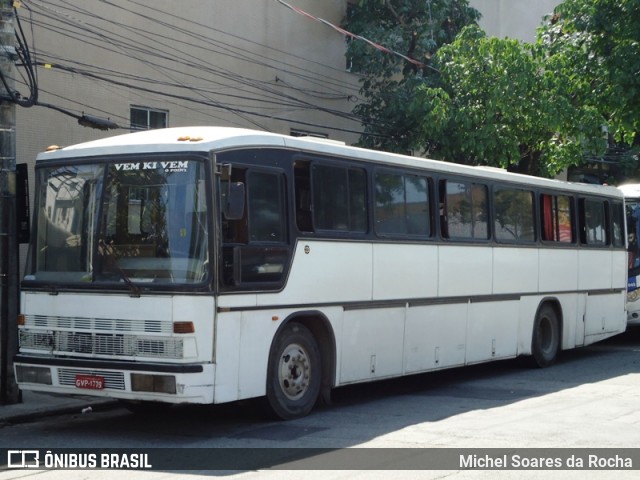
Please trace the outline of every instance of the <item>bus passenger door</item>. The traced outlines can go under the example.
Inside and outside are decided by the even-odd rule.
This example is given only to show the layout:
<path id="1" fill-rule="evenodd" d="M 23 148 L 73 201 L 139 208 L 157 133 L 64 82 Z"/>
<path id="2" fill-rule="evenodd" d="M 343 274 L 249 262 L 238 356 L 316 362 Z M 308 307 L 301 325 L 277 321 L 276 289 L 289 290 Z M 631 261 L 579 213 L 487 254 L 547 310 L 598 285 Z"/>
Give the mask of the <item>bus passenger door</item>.
<path id="1" fill-rule="evenodd" d="M 228 180 L 222 179 L 219 186 L 221 201 L 224 206 L 229 186 L 227 182 L 244 185 L 244 191 L 246 196 L 245 207 L 242 214 L 227 218 L 223 207 L 221 215 L 222 257 L 220 265 L 221 285 L 223 289 L 247 288 L 251 289 L 262 288 L 271 290 L 281 286 L 286 276 L 290 253 L 287 228 L 286 208 L 285 177 L 282 171 L 275 169 L 263 169 L 234 167 Z"/>

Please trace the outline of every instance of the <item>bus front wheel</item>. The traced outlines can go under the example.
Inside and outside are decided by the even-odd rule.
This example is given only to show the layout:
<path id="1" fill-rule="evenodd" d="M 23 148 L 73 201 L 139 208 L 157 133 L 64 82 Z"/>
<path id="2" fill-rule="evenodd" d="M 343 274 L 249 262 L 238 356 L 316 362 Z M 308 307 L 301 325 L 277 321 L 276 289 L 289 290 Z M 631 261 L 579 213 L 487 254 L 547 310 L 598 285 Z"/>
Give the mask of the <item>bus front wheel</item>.
<path id="1" fill-rule="evenodd" d="M 545 304 L 540 309 L 537 315 L 534 323 L 532 343 L 532 355 L 535 365 L 541 368 L 547 367 L 555 363 L 560 349 L 560 329 L 558 317 L 556 311 L 551 305 Z"/>
<path id="2" fill-rule="evenodd" d="M 308 414 L 314 406 L 319 396 L 322 376 L 320 351 L 317 341 L 310 331 L 302 324 L 292 322 L 284 327 L 272 346 L 268 362 L 267 383 L 267 404 L 271 411 L 278 417 L 285 420 L 302 417 Z"/>

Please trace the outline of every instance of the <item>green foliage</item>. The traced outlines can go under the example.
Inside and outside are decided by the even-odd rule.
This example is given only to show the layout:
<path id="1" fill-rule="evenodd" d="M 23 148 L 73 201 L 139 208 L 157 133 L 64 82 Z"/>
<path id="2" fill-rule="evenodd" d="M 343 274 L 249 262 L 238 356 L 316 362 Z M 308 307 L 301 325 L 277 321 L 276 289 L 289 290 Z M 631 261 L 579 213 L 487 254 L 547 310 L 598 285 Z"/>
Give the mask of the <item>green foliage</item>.
<path id="1" fill-rule="evenodd" d="M 620 160 L 620 170 L 638 176 L 637 154 L 640 146 L 640 2 L 636 0 L 565 0 L 556 10 L 539 31 L 538 42 L 546 51 L 548 60 L 559 73 L 560 82 L 556 82 L 555 88 L 571 102 L 600 119 L 603 130 L 608 133 L 608 156 L 614 151 Z"/>
<path id="2" fill-rule="evenodd" d="M 354 40 L 349 42 L 346 56 L 350 59 L 352 71 L 361 75 L 361 94 L 363 102 L 353 111 L 361 117 L 365 130 L 360 142 L 362 146 L 400 152 L 412 149 L 415 143 L 414 136 L 420 117 L 408 114 L 407 107 L 411 102 L 418 87 L 429 83 L 436 72 L 428 63 L 439 46 L 452 41 L 463 26 L 475 22 L 479 17 L 478 12 L 468 6 L 468 0 L 361 0 L 351 7 L 345 26 L 351 32 L 371 40 L 389 49 L 416 60 L 420 65 L 410 63 L 398 56 L 380 51 L 365 42 Z M 411 113 L 419 114 L 419 110 Z"/>
<path id="3" fill-rule="evenodd" d="M 460 163 L 494 166 L 541 176 L 552 176 L 567 166 L 580 161 L 584 149 L 598 150 L 605 146 L 601 141 L 591 145 L 588 140 L 600 132 L 601 120 L 590 111 L 578 108 L 557 92 L 559 81 L 554 70 L 548 68 L 543 50 L 537 46 L 510 39 L 489 38 L 477 27 L 466 27 L 452 44 L 444 47 L 437 53 L 436 64 L 440 71 L 440 87 L 422 87 L 415 101 L 425 111 L 420 134 L 424 145 L 432 156 Z"/>
<path id="4" fill-rule="evenodd" d="M 465 1 L 361 0 L 351 13 L 348 27 L 353 31 L 418 60 L 426 66 L 415 66 L 396 56 L 380 52 L 363 42 L 351 42 L 348 54 L 353 60 L 354 70 L 363 75 L 361 94 L 365 101 L 356 108 L 366 129 L 361 141 L 364 146 L 395 151 L 421 149 L 433 157 L 462 163 L 491 165 L 537 175 L 550 176 L 569 166 L 581 163 L 586 156 L 600 157 L 613 145 L 640 146 L 640 0 L 565 0 L 539 30 L 536 45 L 508 39 L 488 38 L 474 23 L 479 16 Z M 637 167 L 636 157 L 625 155 L 625 164 Z"/>
<path id="5" fill-rule="evenodd" d="M 566 88 L 570 89 L 577 100 L 596 109 L 605 117 L 609 131 L 617 140 L 632 143 L 639 126 L 640 90 L 640 2 L 636 0 L 567 0 L 556 9 L 554 14 L 539 32 L 539 41 L 547 50 L 550 58 L 561 58 L 564 69 L 563 73 L 567 80 Z"/>

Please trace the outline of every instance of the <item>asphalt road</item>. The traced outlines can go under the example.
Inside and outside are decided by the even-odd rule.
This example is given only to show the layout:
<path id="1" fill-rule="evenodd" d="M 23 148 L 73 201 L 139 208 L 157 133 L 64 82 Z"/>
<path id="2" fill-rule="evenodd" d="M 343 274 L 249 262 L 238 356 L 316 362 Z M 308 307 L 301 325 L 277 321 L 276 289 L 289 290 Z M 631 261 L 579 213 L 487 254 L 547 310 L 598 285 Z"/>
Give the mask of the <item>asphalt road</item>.
<path id="1" fill-rule="evenodd" d="M 516 359 L 335 390 L 333 404 L 297 421 L 281 422 L 269 420 L 254 402 L 218 406 L 178 407 L 162 412 L 131 413 L 121 407 L 87 414 L 60 415 L 0 428 L 0 449 L 96 449 L 127 448 L 142 452 L 147 448 L 162 448 L 162 468 L 152 471 L 64 470 L 0 470 L 0 480 L 37 475 L 38 480 L 122 478 L 132 479 L 187 478 L 217 476 L 240 478 L 300 478 L 302 472 L 288 468 L 303 468 L 305 478 L 575 478 L 640 478 L 640 327 L 597 345 L 564 353 L 557 364 L 547 369 L 529 369 Z M 631 458 L 633 471 L 625 468 L 537 469 L 524 471 L 504 468 L 498 463 L 503 454 L 512 462 L 514 451 L 527 463 L 540 456 L 544 459 L 587 452 Z M 460 466 L 442 471 L 423 467 L 434 452 L 458 457 L 460 452 L 477 453 L 482 463 L 487 448 L 497 449 L 492 469 L 468 470 Z M 217 459 L 205 469 L 170 472 L 171 461 L 182 467 L 181 457 L 193 455 L 201 462 L 202 451 Z M 246 462 L 247 457 L 262 456 L 262 463 Z M 225 470 L 237 460 L 236 472 Z M 222 452 L 228 458 L 214 457 Z"/>

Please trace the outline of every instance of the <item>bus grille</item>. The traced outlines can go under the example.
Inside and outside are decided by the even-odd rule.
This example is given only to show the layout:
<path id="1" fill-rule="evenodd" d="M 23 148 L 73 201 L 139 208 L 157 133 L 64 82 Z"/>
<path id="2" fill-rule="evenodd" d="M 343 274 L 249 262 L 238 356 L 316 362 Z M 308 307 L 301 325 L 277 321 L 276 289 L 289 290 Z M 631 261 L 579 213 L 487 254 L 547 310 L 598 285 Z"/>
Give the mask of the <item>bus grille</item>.
<path id="1" fill-rule="evenodd" d="M 86 375 L 99 376 L 104 378 L 104 388 L 119 390 L 125 390 L 125 384 L 124 373 L 119 372 L 95 370 L 60 368 L 58 370 L 58 381 L 60 385 L 75 386 L 75 380 L 77 375 Z"/>
<path id="2" fill-rule="evenodd" d="M 142 333 L 169 334 L 173 332 L 173 325 L 171 321 L 167 320 L 153 320 L 143 319 L 131 320 L 100 318 L 70 317 L 49 316 L 39 315 L 25 315 L 24 327 L 34 327 L 54 330 L 59 329 L 101 331 L 106 331 L 120 333 L 138 332 Z"/>
<path id="3" fill-rule="evenodd" d="M 136 357 L 155 357 L 175 359 L 181 359 L 184 355 L 183 340 L 178 338 L 158 338 L 142 337 L 134 335 L 122 335 L 61 331 L 36 331 L 21 329 L 19 333 L 19 344 L 21 349 L 26 349 L 54 353 L 83 354 L 95 356 Z"/>

